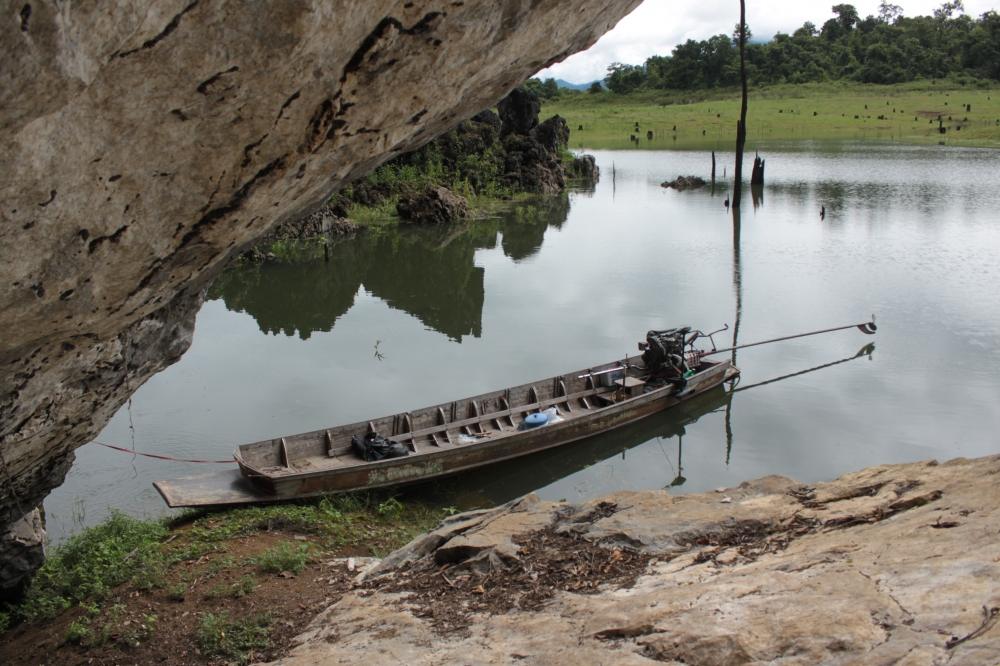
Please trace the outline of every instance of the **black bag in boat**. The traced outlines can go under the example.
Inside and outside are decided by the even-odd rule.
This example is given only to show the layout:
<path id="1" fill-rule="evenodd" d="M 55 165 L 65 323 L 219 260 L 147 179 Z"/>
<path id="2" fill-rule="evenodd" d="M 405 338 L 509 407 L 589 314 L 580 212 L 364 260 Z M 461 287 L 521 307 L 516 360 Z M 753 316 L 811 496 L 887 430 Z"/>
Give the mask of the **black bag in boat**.
<path id="1" fill-rule="evenodd" d="M 357 455 L 366 461 L 375 461 L 384 459 L 408 456 L 410 452 L 406 446 L 398 442 L 387 439 L 375 433 L 367 433 L 363 438 L 358 435 L 354 435 L 351 440 L 352 448 Z"/>
<path id="2" fill-rule="evenodd" d="M 684 350 L 686 343 L 686 336 L 691 330 L 690 326 L 664 330 L 653 330 L 647 331 L 645 349 L 642 355 L 643 362 L 653 376 L 661 376 L 671 378 L 682 378 L 687 368 L 685 361 Z"/>

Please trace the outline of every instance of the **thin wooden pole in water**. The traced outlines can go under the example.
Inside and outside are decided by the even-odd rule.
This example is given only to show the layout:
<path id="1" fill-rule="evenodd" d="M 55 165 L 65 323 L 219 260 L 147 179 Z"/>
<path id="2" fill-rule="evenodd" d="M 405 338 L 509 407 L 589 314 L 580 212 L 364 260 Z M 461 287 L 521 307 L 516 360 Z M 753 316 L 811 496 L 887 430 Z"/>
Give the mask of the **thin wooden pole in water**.
<path id="1" fill-rule="evenodd" d="M 731 204 L 733 208 L 739 208 L 741 199 L 741 185 L 743 156 L 746 134 L 747 96 L 747 83 L 745 61 L 746 26 L 745 11 L 745 0 L 740 0 L 739 48 L 740 58 L 740 66 L 741 88 L 742 93 L 740 119 L 737 125 L 736 154 L 734 191 Z"/>

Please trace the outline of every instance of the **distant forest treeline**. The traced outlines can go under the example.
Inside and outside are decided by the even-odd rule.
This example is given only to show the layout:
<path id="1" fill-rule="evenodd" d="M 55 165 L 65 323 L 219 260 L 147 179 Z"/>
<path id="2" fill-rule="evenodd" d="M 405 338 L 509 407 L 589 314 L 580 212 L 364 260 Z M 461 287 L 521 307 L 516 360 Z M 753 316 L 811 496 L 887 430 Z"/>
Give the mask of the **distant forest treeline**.
<path id="1" fill-rule="evenodd" d="M 839 4 L 832 7 L 833 16 L 819 27 L 808 21 L 791 35 L 779 33 L 768 43 L 747 44 L 747 63 L 749 82 L 758 85 L 843 80 L 885 84 L 965 74 L 1000 81 L 1000 13 L 990 10 L 976 20 L 965 15 L 962 1 L 946 2 L 930 16 L 904 17 L 900 7 L 882 0 L 878 16 L 860 18 L 854 5 Z M 663 89 L 686 90 L 734 86 L 739 84 L 739 52 L 733 37 L 720 34 L 703 41 L 690 40 L 675 47 L 670 56 L 652 56 L 642 65 L 611 64 L 604 85 L 614 93 L 626 93 L 641 89 Z M 544 98 L 558 92 L 554 82 L 536 80 L 532 86 Z M 590 92 L 600 91 L 595 83 Z"/>

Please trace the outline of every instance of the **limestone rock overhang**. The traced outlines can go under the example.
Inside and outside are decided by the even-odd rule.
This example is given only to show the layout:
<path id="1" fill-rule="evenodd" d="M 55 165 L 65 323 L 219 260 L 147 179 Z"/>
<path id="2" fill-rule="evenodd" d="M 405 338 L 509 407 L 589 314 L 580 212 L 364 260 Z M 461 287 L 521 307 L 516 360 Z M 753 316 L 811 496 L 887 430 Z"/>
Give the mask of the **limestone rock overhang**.
<path id="1" fill-rule="evenodd" d="M 310 212 L 341 186 L 490 105 L 532 73 L 588 46 L 638 4 L 639 0 L 357 1 L 292 0 L 259 4 L 220 0 L 137 0 L 82 4 L 34 0 L 9 4 L 0 29 L 0 150 L 4 164 L 0 175 L 0 526 L 30 511 L 66 474 L 74 448 L 91 439 L 134 390 L 186 351 L 204 286 L 226 261 L 276 225 Z"/>

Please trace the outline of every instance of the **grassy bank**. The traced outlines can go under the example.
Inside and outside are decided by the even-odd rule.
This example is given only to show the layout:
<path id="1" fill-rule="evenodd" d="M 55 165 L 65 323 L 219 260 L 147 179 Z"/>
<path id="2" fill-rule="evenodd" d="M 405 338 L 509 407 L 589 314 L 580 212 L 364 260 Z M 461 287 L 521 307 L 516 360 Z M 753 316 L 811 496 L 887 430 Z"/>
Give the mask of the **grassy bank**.
<path id="1" fill-rule="evenodd" d="M 467 176 L 459 177 L 433 165 L 426 168 L 391 163 L 383 165 L 357 183 L 350 185 L 333 198 L 333 203 L 342 206 L 350 220 L 361 226 L 375 226 L 398 224 L 401 220 L 397 212 L 397 204 L 401 196 L 407 193 L 419 191 L 429 186 L 443 186 L 466 199 L 469 209 L 469 217 L 474 220 L 495 217 L 499 211 L 505 210 L 512 205 L 528 201 L 543 195 L 517 189 L 502 181 L 492 160 L 476 160 L 471 158 L 466 159 L 467 164 L 477 165 L 488 164 L 489 168 L 478 166 L 467 167 L 470 172 L 478 175 L 476 187 L 472 184 Z M 358 202 L 358 189 L 384 193 L 379 201 L 367 204 Z M 559 157 L 567 169 L 575 156 L 568 150 L 562 150 Z"/>
<path id="2" fill-rule="evenodd" d="M 462 161 L 462 170 L 448 169 L 443 166 L 439 152 L 432 146 L 423 150 L 431 155 L 416 164 L 393 162 L 382 165 L 359 181 L 347 187 L 333 199 L 346 209 L 347 217 L 358 224 L 368 226 L 399 222 L 396 205 L 402 195 L 420 191 L 430 186 L 442 186 L 467 199 L 473 216 L 487 211 L 499 201 L 512 199 L 516 191 L 498 178 L 497 157 L 491 153 L 483 156 L 466 155 Z"/>
<path id="3" fill-rule="evenodd" d="M 774 86 L 750 91 L 747 148 L 769 141 L 796 140 L 863 140 L 990 147 L 1000 147 L 1000 87 L 927 81 L 887 86 L 842 83 Z M 565 96 L 544 103 L 542 115 L 558 114 L 566 118 L 572 130 L 570 148 L 623 149 L 638 147 L 656 149 L 685 148 L 732 150 L 740 105 L 738 89 L 689 92 L 649 91 L 621 96 L 608 93 Z M 938 115 L 942 118 L 945 133 L 939 131 Z M 630 140 L 630 135 L 637 135 L 638 145 Z M 647 131 L 653 131 L 653 139 L 647 139 Z"/>
<path id="4" fill-rule="evenodd" d="M 246 663 L 279 654 L 315 614 L 338 597 L 356 574 L 343 558 L 384 555 L 438 522 L 447 512 L 375 493 L 336 496 L 313 503 L 249 508 L 206 514 L 191 514 L 172 522 L 136 520 L 119 513 L 69 540 L 50 554 L 21 603 L 0 612 L 0 662 L 7 664 L 159 663 L 164 664 Z"/>

